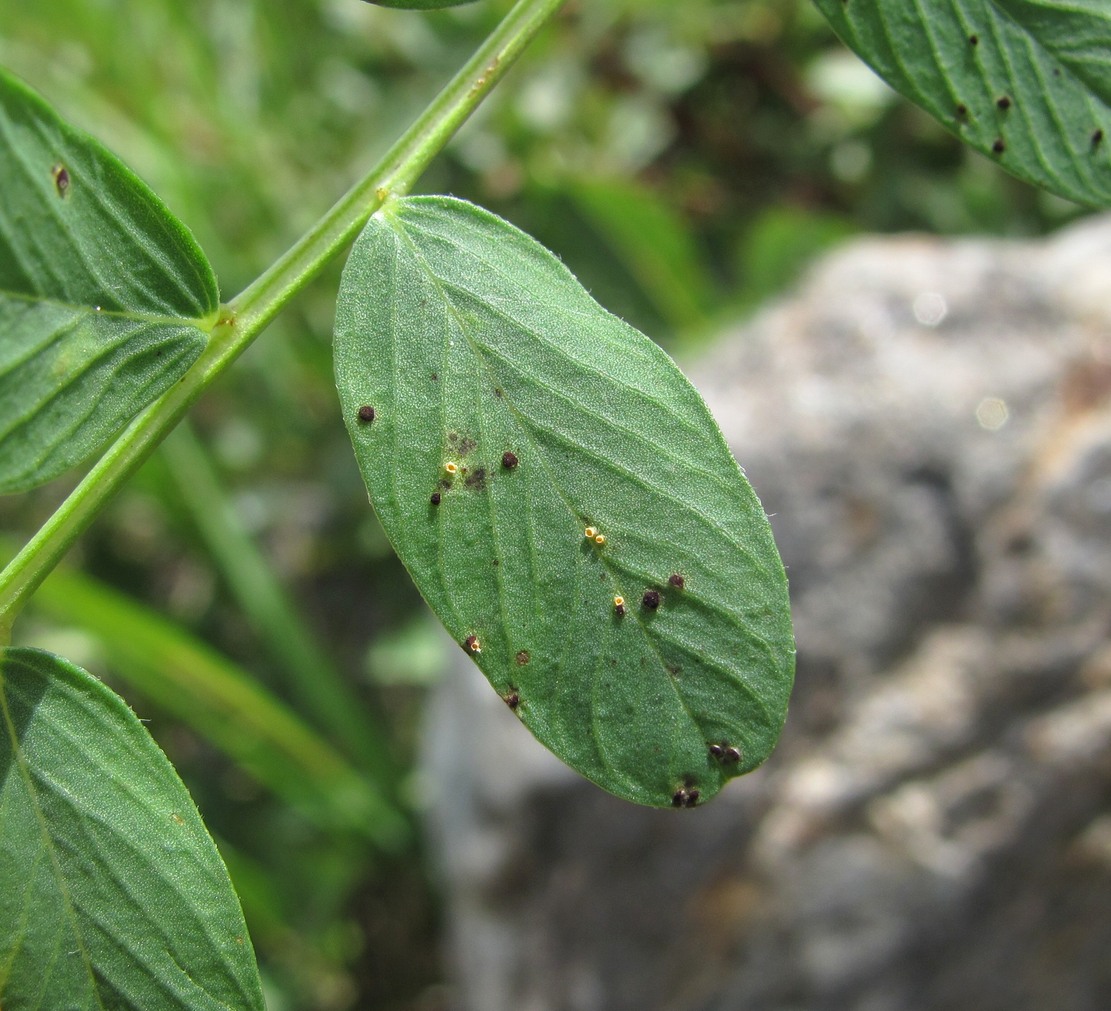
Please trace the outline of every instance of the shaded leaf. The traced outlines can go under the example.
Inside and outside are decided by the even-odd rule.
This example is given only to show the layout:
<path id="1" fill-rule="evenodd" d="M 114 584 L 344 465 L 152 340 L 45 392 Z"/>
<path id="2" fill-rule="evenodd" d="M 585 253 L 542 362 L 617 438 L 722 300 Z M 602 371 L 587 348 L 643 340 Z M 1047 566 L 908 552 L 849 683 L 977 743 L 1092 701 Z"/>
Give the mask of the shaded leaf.
<path id="1" fill-rule="evenodd" d="M 0 389 L 0 491 L 18 491 L 50 479 L 90 456 L 144 407 L 176 382 L 203 350 L 218 307 L 217 285 L 212 270 L 187 230 L 143 183 L 97 142 L 64 123 L 40 97 L 10 75 L 0 72 Z"/>
<path id="2" fill-rule="evenodd" d="M 1088 0 L 1065 4 L 1031 0 L 952 0 L 930 4 L 892 0 L 864 3 L 853 0 L 815 0 L 842 39 L 895 88 L 927 110 L 961 138 L 1020 177 L 1083 204 L 1107 205 L 1111 198 L 1111 110 L 1111 90 L 1106 73 L 1111 12 L 1106 3 Z"/>
<path id="3" fill-rule="evenodd" d="M 356 242 L 342 278 L 336 325 L 336 372 L 341 401 L 359 464 L 383 526 L 428 603 L 526 725 L 557 755 L 607 790 L 633 801 L 660 806 L 710 797 L 730 777 L 760 765 L 773 747 L 784 720 L 794 661 L 785 576 L 763 510 L 732 458 L 700 397 L 665 354 L 647 338 L 601 308 L 555 258 L 530 238 L 482 209 L 447 198 L 412 198 L 391 203 L 374 217 Z"/>
<path id="4" fill-rule="evenodd" d="M 264 1007 L 254 956 L 238 902 L 223 865 L 193 803 L 168 761 L 127 706 L 99 681 L 67 661 L 37 649 L 7 649 L 0 653 L 0 1004 L 6 1008 L 131 1008 L 234 1009 Z"/>

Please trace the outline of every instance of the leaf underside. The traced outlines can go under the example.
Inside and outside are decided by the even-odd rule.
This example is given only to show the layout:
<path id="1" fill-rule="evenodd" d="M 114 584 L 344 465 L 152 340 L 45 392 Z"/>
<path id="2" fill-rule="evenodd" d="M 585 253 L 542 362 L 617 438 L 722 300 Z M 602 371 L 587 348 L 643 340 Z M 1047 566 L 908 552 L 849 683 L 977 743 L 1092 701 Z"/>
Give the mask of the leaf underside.
<path id="1" fill-rule="evenodd" d="M 928 111 L 961 138 L 1017 176 L 1080 203 L 1103 207 L 1111 202 L 1111 6 L 1104 0 L 1070 0 L 1067 6 L 1057 0 L 887 0 L 815 0 L 841 38 L 896 89 Z"/>
<path id="2" fill-rule="evenodd" d="M 0 1006 L 7 1008 L 102 1008 L 260 1009 L 264 1006 L 254 956 L 238 902 L 222 862 L 189 795 L 162 752 L 126 705 L 99 681 L 67 661 L 37 649 L 0 650 Z"/>
<path id="3" fill-rule="evenodd" d="M 782 727 L 793 676 L 794 655 L 785 576 L 762 508 L 736 465 L 701 398 L 668 357 L 647 338 L 600 307 L 552 254 L 521 232 L 480 208 L 450 198 L 411 198 L 393 202 L 372 219 L 353 248 L 342 279 L 336 322 L 336 373 L 343 412 L 372 501 L 391 541 L 433 610 L 537 738 L 570 765 L 613 794 L 644 804 L 689 806 L 713 796 L 727 779 L 756 767 L 768 756 Z"/>
<path id="4" fill-rule="evenodd" d="M 202 352 L 217 313 L 218 293 L 212 270 L 187 230 L 143 183 L 95 141 L 61 121 L 43 100 L 15 78 L 0 70 L 0 444 L 0 492 L 19 491 L 51 479 L 93 454 L 140 410 L 175 383 Z"/>

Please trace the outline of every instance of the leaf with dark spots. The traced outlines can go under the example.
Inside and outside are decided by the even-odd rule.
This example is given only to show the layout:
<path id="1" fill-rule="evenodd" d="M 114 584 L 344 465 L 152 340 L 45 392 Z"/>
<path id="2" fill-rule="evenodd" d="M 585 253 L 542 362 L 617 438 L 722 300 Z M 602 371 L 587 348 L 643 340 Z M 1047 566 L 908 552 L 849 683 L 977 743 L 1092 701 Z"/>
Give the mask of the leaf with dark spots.
<path id="1" fill-rule="evenodd" d="M 420 197 L 393 201 L 372 218 L 352 249 L 341 283 L 334 338 L 337 384 L 358 464 L 383 527 L 426 600 L 458 643 L 482 642 L 471 655 L 501 697 L 516 691 L 522 701 L 515 715 L 550 749 L 600 786 L 630 800 L 659 807 L 703 804 L 731 777 L 756 768 L 771 752 L 785 717 L 795 663 L 785 576 L 763 511 L 697 393 L 657 345 L 597 305 L 554 256 L 504 221 L 460 200 Z M 450 505 L 430 515 L 427 496 L 449 462 L 457 465 Z M 711 759 L 706 741 L 742 741 L 745 760 L 734 765 Z M 366 399 L 380 408 L 373 434 L 351 419 Z M 463 463 L 462 439 L 474 439 L 473 462 Z M 529 466 L 505 467 L 505 446 Z M 682 589 L 669 578 L 682 572 Z"/>
<path id="2" fill-rule="evenodd" d="M 149 189 L 99 143 L 62 121 L 39 96 L 6 72 L 0 71 L 0 445 L 0 492 L 22 491 L 55 477 L 91 456 L 148 404 L 173 386 L 201 354 L 218 319 L 218 295 L 214 273 L 190 234 Z"/>

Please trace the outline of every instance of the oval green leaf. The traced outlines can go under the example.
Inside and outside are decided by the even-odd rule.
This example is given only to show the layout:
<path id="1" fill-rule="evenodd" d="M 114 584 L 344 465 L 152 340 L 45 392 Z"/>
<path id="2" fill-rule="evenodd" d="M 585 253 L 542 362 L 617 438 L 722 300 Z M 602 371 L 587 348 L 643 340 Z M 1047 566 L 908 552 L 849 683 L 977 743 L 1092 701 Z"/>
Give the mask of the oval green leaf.
<path id="1" fill-rule="evenodd" d="M 130 709 L 100 681 L 67 661 L 40 650 L 11 648 L 0 651 L 0 1007 L 101 1009 L 105 1008 L 260 1009 L 264 1006 L 254 955 L 239 904 L 224 866 L 187 791 L 166 758 Z"/>
<path id="2" fill-rule="evenodd" d="M 19 491 L 51 479 L 93 454 L 140 410 L 175 383 L 202 352 L 217 315 L 218 291 L 213 271 L 189 232 L 142 182 L 97 142 L 63 122 L 39 96 L 7 73 L 0 71 L 0 432 L 0 492 Z"/>
<path id="3" fill-rule="evenodd" d="M 952 0 L 943 4 L 910 3 L 905 0 L 815 0 L 842 39 L 896 89 L 929 112 L 960 137 L 1017 176 L 1080 203 L 1101 206 L 1111 204 L 1111 87 L 1108 83 L 1111 6 L 1101 0 L 1077 0 L 1067 6 L 1042 0 Z"/>
<path id="4" fill-rule="evenodd" d="M 759 766 L 772 749 L 782 727 L 793 677 L 794 655 L 785 575 L 764 512 L 731 455 L 701 398 L 662 349 L 598 305 L 551 253 L 507 223 L 472 205 L 449 198 L 412 198 L 392 202 L 372 219 L 354 246 L 342 278 L 336 325 L 336 382 L 358 462 L 382 525 L 430 606 L 534 735 L 564 761 L 610 792 L 642 804 L 688 806 L 711 797 L 728 778 Z"/>

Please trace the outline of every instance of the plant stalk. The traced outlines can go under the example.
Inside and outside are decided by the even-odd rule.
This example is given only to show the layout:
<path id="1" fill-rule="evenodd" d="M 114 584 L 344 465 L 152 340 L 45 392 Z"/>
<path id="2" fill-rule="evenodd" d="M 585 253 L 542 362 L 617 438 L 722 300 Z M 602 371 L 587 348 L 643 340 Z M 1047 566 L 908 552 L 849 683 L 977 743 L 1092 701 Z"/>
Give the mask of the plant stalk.
<path id="1" fill-rule="evenodd" d="M 180 382 L 136 417 L 17 556 L 0 573 L 0 646 L 10 642 L 12 624 L 27 600 L 104 507 L 205 390 L 236 360 L 294 295 L 312 281 L 334 257 L 344 250 L 386 199 L 406 193 L 544 25 L 567 0 L 520 0 L 380 162 L 259 278 L 223 307 L 205 351 Z"/>

